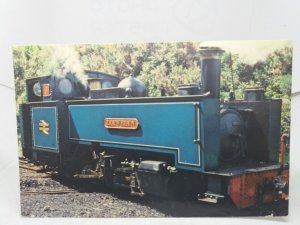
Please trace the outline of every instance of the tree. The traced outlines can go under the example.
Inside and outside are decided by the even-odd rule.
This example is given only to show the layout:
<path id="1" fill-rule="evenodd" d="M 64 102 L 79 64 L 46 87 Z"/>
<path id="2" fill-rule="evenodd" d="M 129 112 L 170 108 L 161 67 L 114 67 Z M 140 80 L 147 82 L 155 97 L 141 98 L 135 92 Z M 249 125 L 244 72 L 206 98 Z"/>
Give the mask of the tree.
<path id="1" fill-rule="evenodd" d="M 200 58 L 199 54 L 200 42 L 181 42 L 179 43 L 150 43 L 128 44 L 90 45 L 58 46 L 24 46 L 14 48 L 13 52 L 17 102 L 21 103 L 25 101 L 25 79 L 54 73 L 63 73 L 69 71 L 79 73 L 84 70 L 92 70 L 105 72 L 123 78 L 131 74 L 144 82 L 148 88 L 150 96 L 159 96 L 162 88 L 166 90 L 166 95 L 176 95 L 178 84 L 187 84 L 198 83 L 200 78 Z M 282 132 L 289 130 L 290 114 L 291 77 L 292 71 L 292 49 L 287 47 L 275 51 L 268 56 L 265 61 L 260 61 L 252 65 L 244 62 L 238 54 L 231 54 L 226 52 L 222 55 L 221 62 L 221 83 L 220 90 L 222 98 L 228 99 L 230 91 L 235 90 L 235 94 L 238 99 L 242 99 L 245 88 L 261 86 L 265 88 L 267 97 L 272 98 L 279 98 L 283 99 L 282 117 Z"/>
<path id="2" fill-rule="evenodd" d="M 26 90 L 25 79 L 35 77 L 41 76 L 50 73 L 49 60 L 50 62 L 50 48 L 42 46 L 21 46 L 13 48 L 13 56 L 14 70 L 15 80 L 16 100 L 18 104 L 24 102 L 26 99 Z"/>

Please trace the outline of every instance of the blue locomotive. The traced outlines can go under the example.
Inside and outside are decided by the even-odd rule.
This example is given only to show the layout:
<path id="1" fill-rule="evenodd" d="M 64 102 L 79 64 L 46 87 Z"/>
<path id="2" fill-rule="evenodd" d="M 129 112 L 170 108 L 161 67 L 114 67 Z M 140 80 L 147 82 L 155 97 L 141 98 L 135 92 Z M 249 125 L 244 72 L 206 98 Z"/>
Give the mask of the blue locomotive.
<path id="1" fill-rule="evenodd" d="M 215 202 L 229 196 L 237 207 L 244 208 L 262 202 L 268 202 L 284 195 L 288 180 L 288 167 L 279 161 L 280 151 L 280 132 L 281 100 L 266 99 L 262 88 L 246 89 L 244 101 L 232 99 L 220 102 L 220 61 L 221 49 L 212 47 L 200 49 L 201 61 L 201 82 L 197 84 L 179 85 L 178 90 L 179 96 L 148 97 L 145 84 L 130 76 L 119 82 L 117 77 L 89 72 L 88 83 L 84 82 L 71 73 L 61 76 L 50 75 L 26 80 L 28 102 L 20 105 L 20 120 L 23 154 L 30 160 L 58 167 L 62 174 L 78 179 L 93 179 L 113 188 L 121 187 L 130 189 L 132 193 L 166 196 L 192 195 L 203 201 Z"/>

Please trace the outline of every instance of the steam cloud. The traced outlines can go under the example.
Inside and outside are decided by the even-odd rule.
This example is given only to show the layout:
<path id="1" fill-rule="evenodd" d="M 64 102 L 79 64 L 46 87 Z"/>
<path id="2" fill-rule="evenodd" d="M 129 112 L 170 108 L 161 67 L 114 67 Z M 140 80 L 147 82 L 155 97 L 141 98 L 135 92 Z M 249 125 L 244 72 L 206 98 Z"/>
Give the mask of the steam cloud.
<path id="1" fill-rule="evenodd" d="M 52 69 L 51 70 L 52 74 L 56 75 L 57 76 L 65 76 L 67 73 L 72 72 L 70 73 L 75 73 L 77 78 L 85 85 L 87 84 L 87 77 L 84 72 L 83 67 L 80 61 L 78 52 L 76 51 L 75 50 L 73 46 L 63 46 L 59 45 L 61 46 L 54 46 L 52 51 L 51 60 L 50 64 Z"/>

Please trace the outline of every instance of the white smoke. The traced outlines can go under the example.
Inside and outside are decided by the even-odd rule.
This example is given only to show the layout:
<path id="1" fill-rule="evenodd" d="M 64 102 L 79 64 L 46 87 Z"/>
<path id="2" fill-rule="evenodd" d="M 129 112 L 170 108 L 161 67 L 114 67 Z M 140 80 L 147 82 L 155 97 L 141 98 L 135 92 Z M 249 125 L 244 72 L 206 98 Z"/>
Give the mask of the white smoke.
<path id="1" fill-rule="evenodd" d="M 83 67 L 80 61 L 79 55 L 77 51 L 75 50 L 74 46 L 64 45 L 61 45 L 57 46 L 53 46 L 52 50 L 50 66 L 51 66 L 51 73 L 57 76 L 65 76 L 67 73 L 72 72 L 70 73 L 75 73 L 77 78 L 84 84 L 86 85 L 87 81 L 87 75 L 85 75 Z"/>

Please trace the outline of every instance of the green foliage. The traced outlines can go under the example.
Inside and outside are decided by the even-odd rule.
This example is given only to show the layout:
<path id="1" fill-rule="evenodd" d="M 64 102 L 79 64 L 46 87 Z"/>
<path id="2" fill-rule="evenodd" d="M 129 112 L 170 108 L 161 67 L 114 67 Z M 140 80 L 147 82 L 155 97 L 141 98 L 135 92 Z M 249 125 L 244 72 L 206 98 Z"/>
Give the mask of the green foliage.
<path id="1" fill-rule="evenodd" d="M 13 58 L 14 66 L 15 82 L 16 100 L 18 104 L 22 103 L 26 101 L 26 89 L 25 80 L 28 78 L 40 76 L 45 75 L 50 73 L 49 67 L 50 51 L 50 47 L 38 46 L 23 46 L 19 47 L 15 47 L 13 50 Z"/>
<path id="2" fill-rule="evenodd" d="M 79 53 L 84 69 L 102 71 L 110 74 L 114 74 L 122 78 L 132 74 L 142 80 L 147 84 L 150 96 L 159 96 L 161 88 L 165 88 L 168 95 L 173 95 L 177 93 L 177 85 L 181 83 L 193 83 L 198 82 L 199 76 L 199 55 L 197 54 L 200 43 L 186 42 L 188 43 L 157 43 L 135 44 L 114 44 L 102 46 L 98 45 L 78 45 L 75 48 Z"/>
<path id="3" fill-rule="evenodd" d="M 159 96 L 162 88 L 166 90 L 166 95 L 177 95 L 177 85 L 182 84 L 198 83 L 200 75 L 200 60 L 198 52 L 200 46 L 200 42 L 183 42 L 179 43 L 151 43 L 129 44 L 87 45 L 63 46 L 31 46 L 15 47 L 13 51 L 15 80 L 17 104 L 25 102 L 26 98 L 25 81 L 27 78 L 68 71 L 78 72 L 78 70 L 89 70 L 100 71 L 115 75 L 122 78 L 132 74 L 140 79 L 147 85 L 150 96 Z M 253 65 L 245 63 L 238 54 L 232 54 L 225 52 L 221 59 L 221 97 L 228 100 L 229 92 L 234 89 L 237 99 L 242 99 L 245 88 L 261 86 L 265 88 L 267 97 L 272 98 L 279 98 L 283 100 L 282 109 L 282 132 L 286 132 L 289 130 L 290 118 L 290 105 L 292 62 L 292 49 L 286 47 L 275 51 L 268 56 L 265 61 L 258 62 Z"/>

